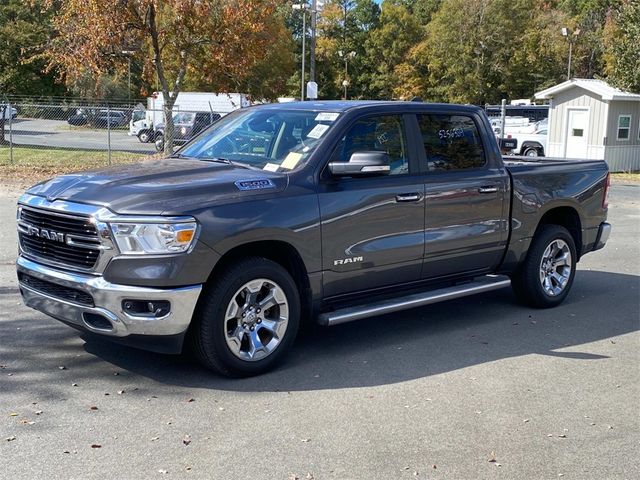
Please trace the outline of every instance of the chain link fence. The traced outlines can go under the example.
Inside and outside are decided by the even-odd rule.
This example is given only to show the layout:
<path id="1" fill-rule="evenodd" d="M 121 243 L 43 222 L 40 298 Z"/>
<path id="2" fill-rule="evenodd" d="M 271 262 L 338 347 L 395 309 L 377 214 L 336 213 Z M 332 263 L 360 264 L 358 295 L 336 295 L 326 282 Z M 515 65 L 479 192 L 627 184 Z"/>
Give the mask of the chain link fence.
<path id="1" fill-rule="evenodd" d="M 11 167 L 10 171 L 33 171 L 52 174 L 76 170 L 83 170 L 121 163 L 130 163 L 156 156 L 163 150 L 165 125 L 163 111 L 145 109 L 142 105 L 56 104 L 34 101 L 0 102 L 0 167 Z M 219 112 L 187 111 L 176 108 L 173 115 L 175 127 L 175 147 L 179 146 L 195 136 L 224 114 Z"/>

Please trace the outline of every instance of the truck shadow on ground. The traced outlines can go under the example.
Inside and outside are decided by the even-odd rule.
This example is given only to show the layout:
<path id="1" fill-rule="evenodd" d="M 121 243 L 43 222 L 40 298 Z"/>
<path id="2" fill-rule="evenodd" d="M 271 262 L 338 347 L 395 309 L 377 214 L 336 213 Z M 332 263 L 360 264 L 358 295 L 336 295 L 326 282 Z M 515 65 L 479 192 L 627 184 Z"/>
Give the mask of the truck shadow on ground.
<path id="1" fill-rule="evenodd" d="M 566 352 L 561 350 L 568 348 L 629 333 L 638 329 L 638 289 L 640 277 L 603 272 L 579 271 L 571 294 L 562 306 L 547 310 L 535 310 L 519 306 L 509 289 L 328 328 L 312 327 L 302 332 L 287 362 L 276 370 L 260 377 L 237 380 L 228 380 L 211 373 L 184 358 L 150 354 L 93 340 L 84 345 L 87 351 L 120 367 L 163 383 L 193 387 L 245 391 L 291 391 L 361 387 L 394 383 L 442 373 L 478 364 L 516 356 L 535 354 L 556 356 L 574 360 L 597 360 L 605 357 L 574 348 Z"/>
<path id="2" fill-rule="evenodd" d="M 328 328 L 311 327 L 300 335 L 287 361 L 278 369 L 262 376 L 245 379 L 227 379 L 206 370 L 187 357 L 163 355 L 136 350 L 95 338 L 87 339 L 84 348 L 89 355 L 82 353 L 72 330 L 53 329 L 41 319 L 20 320 L 20 336 L 13 332 L 18 322 L 1 322 L 8 342 L 0 347 L 0 357 L 9 362 L 14 355 L 36 369 L 39 358 L 71 356 L 75 352 L 84 354 L 73 363 L 75 378 L 92 378 L 97 370 L 121 370 L 127 377 L 148 389 L 158 389 L 148 380 L 178 387 L 248 392 L 257 391 L 300 391 L 365 387 L 397 383 L 439 374 L 493 361 L 526 355 L 549 355 L 573 361 L 597 361 L 607 357 L 590 352 L 586 344 L 634 332 L 639 328 L 639 300 L 640 276 L 581 270 L 577 276 L 571 294 L 563 305 L 554 309 L 536 310 L 520 306 L 509 289 Z M 19 388 L 18 377 L 11 388 Z M 12 345 L 9 335 L 19 340 Z"/>

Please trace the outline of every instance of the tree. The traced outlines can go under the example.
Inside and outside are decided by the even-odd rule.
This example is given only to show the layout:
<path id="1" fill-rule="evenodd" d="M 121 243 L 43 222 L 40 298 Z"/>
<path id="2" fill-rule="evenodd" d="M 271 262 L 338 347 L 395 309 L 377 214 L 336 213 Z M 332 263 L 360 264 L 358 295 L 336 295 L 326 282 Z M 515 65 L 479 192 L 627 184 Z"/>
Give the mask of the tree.
<path id="1" fill-rule="evenodd" d="M 50 14 L 41 14 L 41 1 L 27 2 L 20 0 L 4 0 L 0 5 L 0 92 L 7 94 L 30 95 L 38 96 L 64 94 L 64 85 L 56 84 L 54 71 L 48 74 L 41 73 L 46 63 L 40 59 L 36 61 L 27 61 L 33 53 L 30 49 L 43 43 L 51 34 Z"/>
<path id="2" fill-rule="evenodd" d="M 640 93 L 640 49 L 636 43 L 640 37 L 640 4 L 631 0 L 626 0 L 610 18 L 605 31 L 605 45 L 606 49 L 605 58 L 607 79 L 612 84 L 624 90 Z"/>
<path id="3" fill-rule="evenodd" d="M 55 12 L 53 23 L 56 33 L 41 56 L 48 60 L 48 69 L 60 68 L 70 81 L 74 81 L 88 71 L 96 75 L 124 70 L 127 63 L 123 51 L 134 51 L 144 63 L 144 72 L 147 77 L 157 77 L 164 99 L 165 133 L 165 153 L 170 154 L 173 148 L 174 129 L 172 111 L 177 98 L 191 75 L 198 71 L 198 78 L 213 86 L 239 84 L 245 75 L 258 63 L 270 41 L 270 23 L 283 21 L 277 14 L 278 0 L 122 0 L 115 2 L 111 0 L 45 0 L 47 7 Z"/>
<path id="4" fill-rule="evenodd" d="M 372 30 L 365 44 L 365 56 L 367 64 L 371 66 L 371 72 L 368 80 L 369 90 L 374 98 L 393 98 L 398 91 L 404 88 L 404 79 L 399 72 L 399 66 L 406 61 L 408 52 L 423 38 L 424 32 L 416 17 L 401 3 L 386 1 L 382 6 L 379 25 L 376 29 Z"/>

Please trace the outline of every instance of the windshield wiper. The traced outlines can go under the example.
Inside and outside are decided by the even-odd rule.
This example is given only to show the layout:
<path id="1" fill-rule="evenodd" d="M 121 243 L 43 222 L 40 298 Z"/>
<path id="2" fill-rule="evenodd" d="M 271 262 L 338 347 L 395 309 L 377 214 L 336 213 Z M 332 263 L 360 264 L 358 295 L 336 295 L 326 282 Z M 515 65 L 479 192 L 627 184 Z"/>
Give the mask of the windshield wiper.
<path id="1" fill-rule="evenodd" d="M 246 163 L 237 162 L 226 158 L 218 157 L 213 158 L 197 158 L 200 160 L 217 163 L 222 163 L 235 166 L 241 168 L 254 170 L 259 168 L 245 164 Z"/>

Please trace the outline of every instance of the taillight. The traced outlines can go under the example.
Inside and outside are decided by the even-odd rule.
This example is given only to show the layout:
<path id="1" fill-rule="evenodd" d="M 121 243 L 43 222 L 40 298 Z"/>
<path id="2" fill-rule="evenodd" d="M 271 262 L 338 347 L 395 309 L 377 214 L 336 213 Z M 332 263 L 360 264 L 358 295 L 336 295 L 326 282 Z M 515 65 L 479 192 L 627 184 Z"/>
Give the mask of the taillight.
<path id="1" fill-rule="evenodd" d="M 610 179 L 610 175 L 608 172 L 606 179 L 603 198 L 602 205 L 603 210 L 608 208 L 609 196 L 610 185 L 611 181 Z"/>

